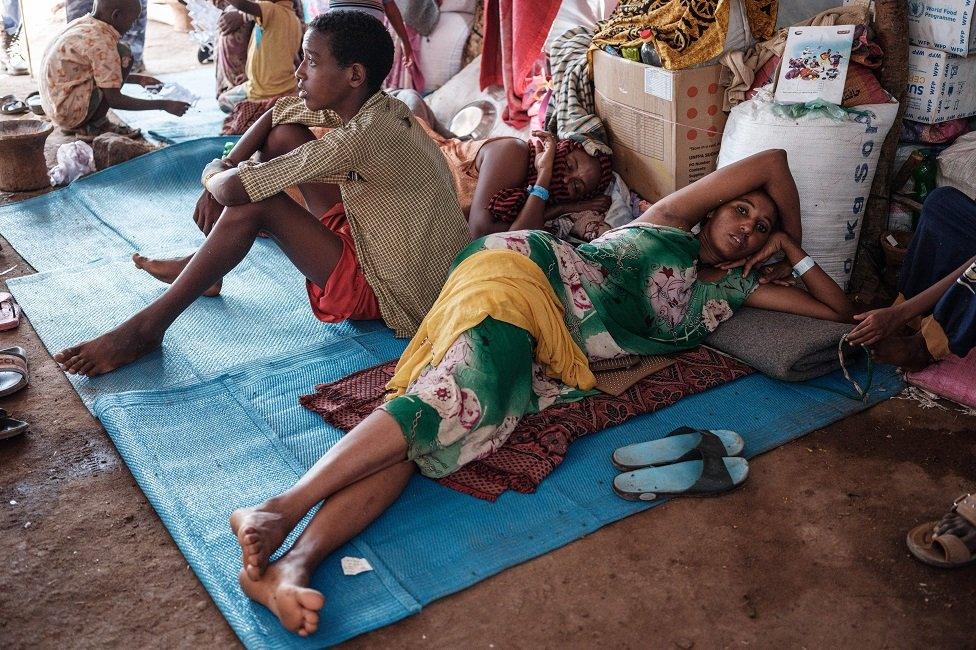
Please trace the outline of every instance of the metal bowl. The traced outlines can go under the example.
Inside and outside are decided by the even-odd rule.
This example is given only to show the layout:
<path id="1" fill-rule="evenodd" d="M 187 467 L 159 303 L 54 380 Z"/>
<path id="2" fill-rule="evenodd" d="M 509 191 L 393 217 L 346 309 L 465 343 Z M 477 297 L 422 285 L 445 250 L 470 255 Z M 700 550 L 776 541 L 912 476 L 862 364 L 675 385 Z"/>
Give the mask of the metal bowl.
<path id="1" fill-rule="evenodd" d="M 497 116 L 497 110 L 491 102 L 484 100 L 478 100 L 463 107 L 450 119 L 449 129 L 456 138 L 463 140 L 478 140 L 486 138 L 495 124 Z"/>

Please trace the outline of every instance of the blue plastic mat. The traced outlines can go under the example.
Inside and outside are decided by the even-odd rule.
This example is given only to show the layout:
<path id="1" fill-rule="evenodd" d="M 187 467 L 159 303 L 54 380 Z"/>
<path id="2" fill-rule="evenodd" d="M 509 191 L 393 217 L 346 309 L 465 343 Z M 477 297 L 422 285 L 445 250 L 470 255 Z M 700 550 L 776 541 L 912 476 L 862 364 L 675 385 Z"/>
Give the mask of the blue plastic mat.
<path id="1" fill-rule="evenodd" d="M 319 384 L 397 357 L 406 345 L 378 323 L 324 325 L 311 316 L 301 277 L 272 243 L 260 240 L 245 261 L 226 278 L 222 297 L 197 301 L 172 327 L 161 350 L 119 371 L 94 379 L 72 378 L 75 387 L 101 420 L 148 498 L 232 627 L 248 647 L 314 647 L 335 643 L 400 619 L 429 602 L 587 534 L 608 523 L 653 505 L 622 501 L 610 491 L 614 471 L 607 458 L 615 447 L 660 436 L 681 424 L 738 430 L 747 439 L 747 455 L 760 453 L 889 397 L 900 389 L 900 381 L 890 369 L 879 369 L 870 403 L 860 403 L 811 385 L 784 384 L 755 374 L 576 442 L 564 462 L 532 496 L 507 493 L 492 505 L 418 477 L 384 516 L 322 566 L 313 581 L 328 597 L 318 635 L 305 641 L 284 631 L 268 611 L 245 598 L 236 584 L 240 553 L 226 523 L 232 509 L 261 500 L 288 487 L 339 438 L 340 433 L 298 405 L 297 398 Z M 203 165 L 223 151 L 224 137 L 178 144 L 77 181 L 66 189 L 0 208 L 1 233 L 41 273 L 8 281 L 48 349 L 53 351 L 108 330 L 159 295 L 164 286 L 134 268 L 128 258 L 137 249 L 150 254 L 195 248 L 202 238 L 190 219 Z M 367 558 L 376 570 L 353 577 L 343 577 L 338 563 L 343 554 Z M 811 383 L 849 391 L 841 378 L 832 376 Z"/>
<path id="2" fill-rule="evenodd" d="M 227 138 L 214 138 L 174 145 L 77 181 L 66 188 L 22 202 L 0 206 L 0 232 L 39 273 L 9 280 L 8 285 L 51 353 L 106 332 L 148 304 L 165 290 L 166 286 L 135 268 L 129 257 L 136 251 L 151 254 L 190 252 L 203 240 L 191 218 L 194 204 L 200 192 L 199 175 L 202 167 L 220 153 Z M 259 240 L 242 264 L 227 276 L 220 298 L 201 298 L 176 321 L 164 340 L 163 349 L 113 373 L 92 379 L 74 376 L 69 378 L 88 406 L 100 394 L 163 388 L 216 374 L 248 361 L 270 358 L 345 336 L 386 329 L 379 321 L 325 325 L 311 316 L 303 278 L 271 240 Z"/>
<path id="3" fill-rule="evenodd" d="M 239 139 L 235 136 L 200 139 L 161 149 L 80 179 L 61 189 L 27 200 L 0 206 L 0 234 L 40 273 L 82 266 L 91 262 L 127 260 L 135 250 L 153 254 L 176 248 L 192 250 L 204 239 L 192 220 L 194 205 L 201 192 L 200 177 L 205 164 L 222 155 L 225 144 Z"/>
<path id="4" fill-rule="evenodd" d="M 130 126 L 142 129 L 144 135 L 150 140 L 171 144 L 199 138 L 219 136 L 226 114 L 220 110 L 215 95 L 215 72 L 213 63 L 186 71 L 157 75 L 160 81 L 181 84 L 200 98 L 183 116 L 178 117 L 163 111 L 130 111 L 114 110 L 116 114 Z M 133 96 L 148 99 L 154 98 L 138 85 L 128 84 L 123 87 L 123 93 Z"/>
<path id="5" fill-rule="evenodd" d="M 164 391 L 127 393 L 100 397 L 94 408 L 129 467 L 188 560 L 241 640 L 250 648 L 308 648 L 333 644 L 408 616 L 430 602 L 581 537 L 609 523 L 652 506 L 618 499 L 610 488 L 615 472 L 608 459 L 615 447 L 661 436 L 681 424 L 738 430 L 747 441 L 746 456 L 758 454 L 884 400 L 900 391 L 901 381 L 890 368 L 878 369 L 870 402 L 864 404 L 809 385 L 782 383 L 756 374 L 681 401 L 658 412 L 583 438 L 572 445 L 564 463 L 531 496 L 507 492 L 494 505 L 451 490 L 417 476 L 394 506 L 351 543 L 334 554 L 315 574 L 312 585 L 325 593 L 326 603 L 317 635 L 307 640 L 283 631 L 270 612 L 248 600 L 236 585 L 241 555 L 226 521 L 233 508 L 257 502 L 287 488 L 341 436 L 296 400 L 319 382 L 334 380 L 365 367 L 394 358 L 404 345 L 383 331 L 355 336 L 262 365 L 251 365 L 192 386 Z M 344 577 L 338 562 L 345 555 L 368 558 L 375 571 Z M 811 383 L 839 389 L 850 388 L 842 378 L 833 375 Z"/>

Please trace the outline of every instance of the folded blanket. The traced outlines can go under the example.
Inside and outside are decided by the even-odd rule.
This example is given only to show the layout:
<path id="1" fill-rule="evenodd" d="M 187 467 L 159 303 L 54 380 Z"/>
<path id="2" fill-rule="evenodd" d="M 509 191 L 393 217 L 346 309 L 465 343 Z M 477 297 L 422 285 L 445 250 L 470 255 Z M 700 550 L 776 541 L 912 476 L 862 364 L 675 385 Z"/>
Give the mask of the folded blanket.
<path id="1" fill-rule="evenodd" d="M 621 424 L 638 415 L 654 412 L 683 398 L 710 389 L 752 373 L 752 368 L 702 346 L 674 357 L 674 363 L 641 380 L 618 396 L 599 394 L 576 402 L 551 406 L 541 412 L 524 417 L 502 447 L 488 457 L 469 463 L 453 474 L 438 480 L 444 486 L 492 502 L 508 489 L 530 494 L 562 462 L 570 444 L 582 436 Z M 316 386 L 316 393 L 299 398 L 303 406 L 319 414 L 331 425 L 349 431 L 383 402 L 384 385 L 393 377 L 394 361 L 355 373 L 338 381 Z"/>
<path id="2" fill-rule="evenodd" d="M 852 325 L 751 308 L 742 308 L 707 338 L 705 343 L 748 364 L 766 375 L 785 381 L 803 381 L 827 374 L 840 367 L 837 351 L 839 339 L 852 329 Z"/>

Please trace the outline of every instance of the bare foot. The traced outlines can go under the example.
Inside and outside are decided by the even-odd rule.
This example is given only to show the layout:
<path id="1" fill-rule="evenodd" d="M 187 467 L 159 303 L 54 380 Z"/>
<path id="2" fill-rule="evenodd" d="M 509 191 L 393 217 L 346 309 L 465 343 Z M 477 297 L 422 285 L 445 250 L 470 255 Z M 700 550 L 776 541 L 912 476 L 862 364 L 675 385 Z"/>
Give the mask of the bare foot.
<path id="1" fill-rule="evenodd" d="M 54 359 L 62 369 L 70 374 L 79 374 L 89 376 L 104 374 L 136 360 L 160 347 L 164 332 L 144 322 L 146 319 L 136 316 L 114 329 L 94 339 L 66 349 L 54 355 Z"/>
<path id="2" fill-rule="evenodd" d="M 237 536 L 242 552 L 243 570 L 251 580 L 258 581 L 268 566 L 269 558 L 283 542 L 295 524 L 284 515 L 266 503 L 252 508 L 242 508 L 233 512 L 230 519 L 231 531 Z"/>
<path id="3" fill-rule="evenodd" d="M 890 337 L 877 342 L 871 346 L 871 354 L 874 361 L 898 366 L 910 372 L 919 371 L 931 364 L 933 360 L 926 347 L 924 339 L 920 333 L 911 336 L 899 337 Z"/>
<path id="4" fill-rule="evenodd" d="M 137 253 L 131 257 L 137 268 L 145 271 L 153 277 L 167 284 L 172 284 L 187 265 L 192 257 L 156 260 L 147 258 Z M 202 294 L 207 297 L 214 297 L 219 295 L 223 283 L 219 281 Z"/>
<path id="5" fill-rule="evenodd" d="M 244 569 L 239 574 L 239 581 L 242 589 L 248 597 L 262 604 L 278 617 L 282 625 L 287 629 L 304 637 L 311 635 L 316 631 L 319 621 L 319 611 L 324 605 L 325 599 L 322 593 L 307 586 L 309 582 L 309 572 L 297 562 L 290 562 L 287 556 L 267 567 L 265 574 L 258 580 L 252 580 Z"/>

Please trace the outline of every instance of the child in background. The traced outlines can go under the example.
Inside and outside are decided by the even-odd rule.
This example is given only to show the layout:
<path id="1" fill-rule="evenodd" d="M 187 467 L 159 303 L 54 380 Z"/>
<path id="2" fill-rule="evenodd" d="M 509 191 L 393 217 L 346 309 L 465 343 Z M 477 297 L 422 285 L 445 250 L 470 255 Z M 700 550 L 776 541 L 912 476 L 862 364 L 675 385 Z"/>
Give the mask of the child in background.
<path id="1" fill-rule="evenodd" d="M 120 39 L 141 13 L 142 7 L 139 0 L 97 0 L 92 13 L 72 21 L 49 45 L 42 58 L 39 79 L 39 92 L 43 110 L 55 123 L 69 133 L 91 138 L 108 130 L 132 137 L 138 135 L 138 130 L 110 122 L 107 116 L 109 108 L 128 110 L 163 110 L 181 117 L 190 106 L 186 102 L 140 99 L 121 94 L 121 87 L 127 80 L 145 86 L 160 85 L 159 80 L 145 75 L 129 74 L 132 64 L 131 51 Z"/>
<path id="2" fill-rule="evenodd" d="M 245 68 L 246 81 L 221 93 L 218 97 L 218 103 L 223 111 L 231 114 L 237 104 L 246 99 L 268 99 L 295 93 L 297 81 L 295 77 L 298 55 L 302 43 L 303 29 L 302 23 L 297 14 L 292 0 L 261 1 L 243 0 L 227 0 L 227 4 L 244 13 L 254 17 L 256 23 L 250 37 Z"/>

